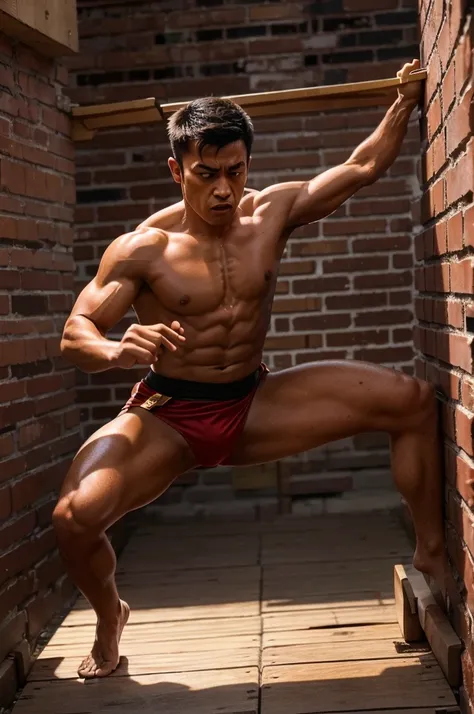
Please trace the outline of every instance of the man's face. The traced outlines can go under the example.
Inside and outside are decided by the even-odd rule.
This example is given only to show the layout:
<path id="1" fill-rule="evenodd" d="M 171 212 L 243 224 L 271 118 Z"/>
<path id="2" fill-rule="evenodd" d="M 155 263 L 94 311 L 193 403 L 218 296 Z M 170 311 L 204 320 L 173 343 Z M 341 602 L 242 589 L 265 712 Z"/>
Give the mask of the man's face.
<path id="1" fill-rule="evenodd" d="M 188 150 L 183 156 L 183 165 L 182 170 L 173 158 L 169 158 L 169 164 L 174 180 L 181 184 L 183 196 L 191 208 L 206 222 L 211 225 L 223 225 L 231 222 L 243 194 L 247 179 L 248 166 L 247 161 L 247 151 L 244 142 L 240 140 L 219 148 L 215 146 L 206 146 L 200 155 L 195 142 L 191 142 Z"/>

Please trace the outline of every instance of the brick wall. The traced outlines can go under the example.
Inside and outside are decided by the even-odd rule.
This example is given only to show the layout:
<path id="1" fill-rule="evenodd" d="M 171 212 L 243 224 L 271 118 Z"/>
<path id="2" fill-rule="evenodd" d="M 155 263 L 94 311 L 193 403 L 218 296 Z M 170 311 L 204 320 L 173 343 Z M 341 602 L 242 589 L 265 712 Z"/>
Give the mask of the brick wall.
<path id="1" fill-rule="evenodd" d="M 184 2 L 94 2 L 78 0 L 82 54 L 73 59 L 70 95 L 75 102 L 85 104 L 155 96 L 164 102 L 211 94 L 230 94 L 353 81 L 394 75 L 404 61 L 418 56 L 416 0 L 340 0 L 280 3 L 209 0 L 188 0 Z M 274 370 L 326 358 L 354 358 L 375 361 L 408 371 L 412 370 L 412 221 L 412 202 L 417 190 L 416 165 L 419 153 L 418 128 L 415 118 L 399 159 L 383 179 L 365 189 L 330 218 L 303 229 L 291 239 L 282 266 L 266 350 L 266 360 Z M 113 238 L 134 226 L 152 212 L 180 197 L 165 165 L 169 152 L 164 127 L 144 126 L 106 133 L 78 147 L 78 202 L 75 252 L 79 288 L 94 276 L 101 253 Z M 374 129 L 383 114 L 382 109 L 255 120 L 257 136 L 249 185 L 260 188 L 277 181 L 307 178 L 346 159 L 356 145 Z M 342 442 L 290 460 L 293 473 L 307 476 L 306 487 L 299 480 L 299 490 L 319 491 L 323 486 L 320 474 L 334 473 L 334 478 L 324 478 L 324 489 L 335 491 L 351 487 L 353 469 L 375 471 L 373 486 L 388 461 L 386 438 L 375 435 Z M 105 419 L 112 418 L 128 395 L 131 383 L 142 374 L 127 372 L 80 375 L 79 391 L 85 435 L 96 429 Z M 222 475 L 221 497 L 232 495 L 230 473 Z M 186 489 L 187 497 L 201 499 L 209 491 L 201 481 L 198 490 Z M 124 321 L 114 333 L 118 338 L 128 322 Z"/>
<path id="2" fill-rule="evenodd" d="M 0 706 L 7 704 L 15 689 L 17 678 L 13 659 L 5 657 L 19 644 L 26 659 L 39 633 L 71 589 L 64 578 L 51 527 L 51 515 L 58 487 L 64 477 L 71 456 L 79 444 L 79 410 L 75 405 L 74 370 L 63 362 L 59 355 L 59 340 L 64 320 L 73 303 L 73 253 L 74 156 L 68 117 L 63 110 L 67 103 L 63 93 L 68 73 L 59 62 L 47 59 L 0 35 L 0 651 Z"/>
<path id="3" fill-rule="evenodd" d="M 419 293 L 416 299 L 416 313 L 419 323 L 416 333 L 416 344 L 421 353 L 416 362 L 416 372 L 436 384 L 441 396 L 445 447 L 447 536 L 450 559 L 458 581 L 460 597 L 453 591 L 452 615 L 456 628 L 466 644 L 463 663 L 468 710 L 474 711 L 472 620 L 474 609 L 474 520 L 473 505 L 474 449 L 473 444 L 474 392 L 472 342 L 474 329 L 472 297 L 474 290 L 474 205 L 473 72 L 472 58 L 474 27 L 472 2 L 435 0 L 420 3 L 420 19 L 422 26 L 422 61 L 428 68 L 425 102 L 422 221 L 425 229 L 415 237 L 417 261 L 416 283 Z"/>

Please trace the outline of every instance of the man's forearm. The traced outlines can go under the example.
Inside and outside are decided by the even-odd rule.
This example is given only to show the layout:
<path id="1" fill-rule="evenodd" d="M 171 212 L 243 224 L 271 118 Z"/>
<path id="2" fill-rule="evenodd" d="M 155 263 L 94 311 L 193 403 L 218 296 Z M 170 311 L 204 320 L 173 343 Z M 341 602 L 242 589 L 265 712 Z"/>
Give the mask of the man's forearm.
<path id="1" fill-rule="evenodd" d="M 409 119 L 417 101 L 399 96 L 392 106 L 390 107 L 382 121 L 375 131 L 362 143 L 358 146 L 349 159 L 350 163 L 356 163 L 366 168 L 368 175 L 372 181 L 377 180 L 392 164 L 398 155 L 406 133 Z"/>
<path id="2" fill-rule="evenodd" d="M 104 337 L 91 320 L 82 315 L 76 315 L 69 318 L 66 323 L 61 342 L 61 352 L 65 359 L 83 371 L 89 373 L 101 372 L 113 367 L 113 359 L 116 353 L 117 343 Z"/>

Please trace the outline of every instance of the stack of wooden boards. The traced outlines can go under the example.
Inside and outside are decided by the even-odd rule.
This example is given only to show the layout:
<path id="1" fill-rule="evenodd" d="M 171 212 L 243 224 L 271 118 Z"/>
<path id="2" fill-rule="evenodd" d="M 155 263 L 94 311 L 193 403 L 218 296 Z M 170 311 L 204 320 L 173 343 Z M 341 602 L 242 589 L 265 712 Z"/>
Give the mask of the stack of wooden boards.
<path id="1" fill-rule="evenodd" d="M 461 661 L 462 643 L 452 627 L 444 611 L 437 601 L 424 576 L 411 566 L 397 565 L 394 568 L 394 589 L 398 622 L 404 639 L 408 642 L 420 642 L 426 638 L 430 645 L 432 651 L 443 671 L 449 684 L 453 687 L 459 687 L 461 683 Z"/>

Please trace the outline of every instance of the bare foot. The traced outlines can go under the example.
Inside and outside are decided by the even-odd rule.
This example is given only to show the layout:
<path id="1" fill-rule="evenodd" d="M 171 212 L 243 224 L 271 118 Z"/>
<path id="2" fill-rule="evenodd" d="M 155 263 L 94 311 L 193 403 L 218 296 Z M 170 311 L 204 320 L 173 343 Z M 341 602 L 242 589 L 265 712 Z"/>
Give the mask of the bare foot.
<path id="1" fill-rule="evenodd" d="M 90 654 L 83 661 L 78 669 L 79 676 L 86 678 L 105 677 L 112 673 L 117 667 L 120 659 L 119 652 L 119 643 L 123 629 L 129 618 L 130 610 L 128 604 L 124 601 L 120 600 L 120 611 L 117 617 L 114 621 L 98 621 L 96 631 L 96 636 L 94 644 Z"/>
<path id="2" fill-rule="evenodd" d="M 424 548 L 418 544 L 415 553 L 413 560 L 413 564 L 416 569 L 422 572 L 436 599 L 441 606 L 445 609 L 452 578 L 451 571 L 444 544 L 436 548 Z"/>

